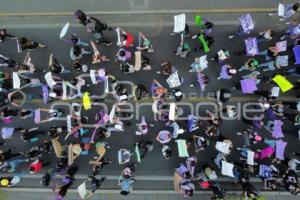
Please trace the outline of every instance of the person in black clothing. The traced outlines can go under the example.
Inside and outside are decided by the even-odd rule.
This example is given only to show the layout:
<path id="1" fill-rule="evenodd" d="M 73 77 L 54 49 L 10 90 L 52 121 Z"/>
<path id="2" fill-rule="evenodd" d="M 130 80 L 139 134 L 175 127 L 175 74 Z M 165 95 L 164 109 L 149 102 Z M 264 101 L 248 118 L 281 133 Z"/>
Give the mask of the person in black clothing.
<path id="1" fill-rule="evenodd" d="M 101 44 L 103 43 L 108 46 L 109 46 L 113 43 L 106 40 L 105 40 L 103 32 L 104 30 L 108 30 L 109 31 L 113 29 L 106 24 L 107 23 L 102 23 L 101 21 L 96 18 L 92 17 L 90 17 L 91 22 L 94 21 L 94 30 L 88 28 L 88 32 L 94 33 L 94 36 L 96 39 L 97 44 Z"/>
<path id="2" fill-rule="evenodd" d="M 216 92 L 216 99 L 218 100 L 218 104 L 220 105 L 228 101 L 229 101 L 230 97 L 231 99 L 231 94 L 230 90 L 222 88 L 223 89 L 221 89 Z"/>
<path id="3" fill-rule="evenodd" d="M 6 37 L 10 37 L 12 39 L 17 39 L 17 37 L 13 35 L 7 33 L 6 29 L 0 29 L 0 42 L 3 42 L 4 41 Z"/>
<path id="4" fill-rule="evenodd" d="M 140 140 L 142 141 L 137 142 L 138 147 L 140 152 L 140 158 L 143 159 L 146 155 L 147 153 L 152 151 L 153 149 L 153 143 L 150 141 Z"/>
<path id="5" fill-rule="evenodd" d="M 104 166 L 112 163 L 111 160 L 110 160 L 105 157 L 101 158 L 99 162 L 97 163 L 99 164 L 95 164 L 93 168 L 93 176 L 95 176 L 100 173 L 101 170 Z"/>
<path id="6" fill-rule="evenodd" d="M 79 22 L 79 23 L 84 25 L 85 27 L 89 22 L 90 24 L 90 18 L 86 16 L 86 15 L 83 11 L 79 10 L 76 10 L 74 13 L 74 17 L 75 21 Z"/>
<path id="7" fill-rule="evenodd" d="M 106 179 L 106 177 L 102 177 L 101 179 L 98 179 L 94 176 L 88 176 L 90 181 L 91 181 L 91 189 L 92 193 L 96 192 L 97 189 L 101 189 L 100 188 L 102 184 Z"/>
<path id="8" fill-rule="evenodd" d="M 8 57 L 6 57 L 0 54 L 0 61 L 1 59 L 0 67 L 16 68 L 18 67 L 17 63 L 12 59 Z"/>
<path id="9" fill-rule="evenodd" d="M 1 163 L 14 157 L 23 155 L 23 153 L 14 153 L 14 149 L 10 148 L 12 149 L 9 149 L 5 151 L 4 152 L 0 151 L 0 163 Z"/>
<path id="10" fill-rule="evenodd" d="M 31 50 L 35 49 L 39 47 L 42 48 L 46 48 L 46 45 L 42 44 L 41 43 L 30 40 L 24 37 L 18 39 L 18 53 L 19 53 L 25 50 Z"/>
<path id="11" fill-rule="evenodd" d="M 218 183 L 213 181 L 209 181 L 209 189 L 212 190 L 213 194 L 213 198 L 212 196 L 211 199 L 217 199 L 221 200 L 224 199 L 225 195 L 225 192 L 223 187 Z"/>

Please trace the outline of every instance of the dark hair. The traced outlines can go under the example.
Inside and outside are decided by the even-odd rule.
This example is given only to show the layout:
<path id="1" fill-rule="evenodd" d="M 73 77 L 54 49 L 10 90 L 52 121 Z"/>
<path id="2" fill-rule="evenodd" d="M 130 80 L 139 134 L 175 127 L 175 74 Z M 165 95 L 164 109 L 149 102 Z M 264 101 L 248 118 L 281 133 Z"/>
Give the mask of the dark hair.
<path id="1" fill-rule="evenodd" d="M 122 195 L 128 195 L 130 193 L 127 191 L 122 190 L 120 193 Z"/>
<path id="2" fill-rule="evenodd" d="M 30 167 L 29 171 L 30 170 L 32 172 L 36 171 L 35 170 L 35 168 L 34 167 Z"/>
<path id="3" fill-rule="evenodd" d="M 79 56 L 81 53 L 81 47 L 79 45 L 75 45 L 73 48 L 73 52 L 75 56 Z"/>
<path id="4" fill-rule="evenodd" d="M 205 28 L 208 29 L 212 28 L 214 25 L 212 22 L 206 22 L 204 25 Z"/>
<path id="5" fill-rule="evenodd" d="M 295 3 L 295 5 L 294 3 L 292 7 L 294 11 L 297 11 L 299 7 L 299 3 Z"/>
<path id="6" fill-rule="evenodd" d="M 23 37 L 19 39 L 19 41 L 21 44 L 25 44 L 28 40 L 25 38 Z"/>
<path id="7" fill-rule="evenodd" d="M 275 35 L 275 31 L 271 30 L 270 32 L 270 36 L 273 37 Z"/>
<path id="8" fill-rule="evenodd" d="M 126 51 L 124 50 L 120 50 L 119 52 L 119 56 L 124 57 L 122 56 L 126 56 Z"/>

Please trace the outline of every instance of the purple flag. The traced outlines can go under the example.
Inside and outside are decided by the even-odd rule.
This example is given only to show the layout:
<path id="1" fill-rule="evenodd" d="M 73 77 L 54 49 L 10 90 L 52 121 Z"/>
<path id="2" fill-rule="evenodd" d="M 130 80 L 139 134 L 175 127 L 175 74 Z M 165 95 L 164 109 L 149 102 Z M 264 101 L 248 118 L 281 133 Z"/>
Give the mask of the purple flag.
<path id="1" fill-rule="evenodd" d="M 243 94 L 244 93 L 251 93 L 251 94 L 255 91 L 257 90 L 256 83 L 254 79 L 243 79 L 245 80 L 241 80 L 240 82 Z"/>
<path id="2" fill-rule="evenodd" d="M 243 32 L 248 33 L 250 33 L 254 28 L 253 20 L 252 19 L 250 15 L 251 14 L 244 14 L 246 15 L 242 15 L 239 19 L 239 21 L 240 21 Z"/>
<path id="3" fill-rule="evenodd" d="M 300 64 L 300 46 L 298 45 L 294 47 L 293 50 L 295 58 L 295 62 L 296 60 L 295 64 Z"/>
<path id="4" fill-rule="evenodd" d="M 48 87 L 49 86 L 46 85 L 42 86 L 43 95 L 43 99 L 44 103 L 47 103 L 49 96 L 49 92 Z"/>
<path id="5" fill-rule="evenodd" d="M 256 37 L 252 37 L 245 40 L 246 51 L 248 56 L 253 56 L 257 55 L 259 51 L 257 42 L 257 38 Z"/>
<path id="6" fill-rule="evenodd" d="M 202 74 L 198 73 L 197 78 L 198 78 L 198 82 L 200 87 L 201 92 L 204 92 L 205 88 L 204 80 L 203 79 Z"/>
<path id="7" fill-rule="evenodd" d="M 222 79 L 228 80 L 229 79 L 229 75 L 227 73 L 228 65 L 223 65 L 221 69 L 220 76 Z"/>
<path id="8" fill-rule="evenodd" d="M 277 139 L 280 138 L 284 137 L 283 133 L 282 132 L 282 128 L 283 122 L 280 120 L 274 120 L 274 128 L 272 134 L 273 137 Z"/>
<path id="9" fill-rule="evenodd" d="M 260 159 L 263 159 L 271 156 L 275 151 L 275 149 L 271 147 L 267 147 L 263 149 L 262 150 L 260 153 Z"/>
<path id="10" fill-rule="evenodd" d="M 34 120 L 37 125 L 40 121 L 41 115 L 40 109 L 36 109 L 35 112 L 35 119 Z"/>
<path id="11" fill-rule="evenodd" d="M 259 175 L 264 178 L 269 178 L 273 175 L 271 173 L 272 171 L 272 170 L 269 166 L 261 164 L 260 163 Z"/>
<path id="12" fill-rule="evenodd" d="M 279 140 L 277 141 L 276 142 L 276 158 L 281 159 L 279 160 L 284 160 L 284 151 L 287 144 L 288 143 L 281 141 L 283 140 Z"/>

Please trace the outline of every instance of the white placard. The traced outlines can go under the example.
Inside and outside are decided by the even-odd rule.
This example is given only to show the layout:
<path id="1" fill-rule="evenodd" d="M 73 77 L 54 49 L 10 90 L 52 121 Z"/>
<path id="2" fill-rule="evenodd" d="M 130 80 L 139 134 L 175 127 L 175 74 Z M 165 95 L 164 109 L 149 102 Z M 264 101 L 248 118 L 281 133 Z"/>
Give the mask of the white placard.
<path id="1" fill-rule="evenodd" d="M 71 121 L 71 116 L 69 115 L 67 115 L 67 125 L 68 133 L 71 134 L 71 128 L 72 130 Z"/>
<path id="2" fill-rule="evenodd" d="M 176 105 L 175 103 L 170 103 L 169 118 L 169 120 L 175 121 L 175 117 Z"/>
<path id="3" fill-rule="evenodd" d="M 121 39 L 120 32 L 120 28 L 117 28 L 116 30 L 118 39 L 117 42 L 117 46 L 120 46 L 121 44 Z"/>
<path id="4" fill-rule="evenodd" d="M 276 46 L 277 52 L 283 52 L 287 50 L 287 41 L 285 40 L 286 41 L 281 41 L 276 43 Z"/>
<path id="5" fill-rule="evenodd" d="M 66 34 L 69 28 L 70 24 L 71 23 L 67 22 L 62 29 L 60 33 L 60 38 L 63 38 Z"/>
<path id="6" fill-rule="evenodd" d="M 86 184 L 84 181 L 82 184 L 78 186 L 77 190 L 79 194 L 79 195 L 81 198 L 82 199 L 86 199 L 86 198 L 88 194 L 87 187 L 86 189 Z"/>
<path id="7" fill-rule="evenodd" d="M 271 91 L 271 96 L 274 97 L 278 97 L 280 92 L 280 88 L 278 87 L 273 87 Z"/>
<path id="8" fill-rule="evenodd" d="M 17 72 L 13 72 L 13 88 L 15 89 L 19 89 L 21 85 L 21 82 Z"/>
<path id="9" fill-rule="evenodd" d="M 220 60 L 223 60 L 227 59 L 227 58 L 223 50 L 221 50 L 217 53 Z"/>
<path id="10" fill-rule="evenodd" d="M 184 31 L 186 22 L 186 16 L 185 14 L 182 14 L 174 16 L 174 28 L 173 32 L 178 33 Z"/>
<path id="11" fill-rule="evenodd" d="M 234 165 L 225 161 L 222 161 L 222 167 L 221 174 L 227 176 L 234 177 L 233 170 Z"/>
<path id="12" fill-rule="evenodd" d="M 53 80 L 51 72 L 49 72 L 45 74 L 45 79 L 47 83 L 47 84 L 50 88 L 57 83 Z"/>
<path id="13" fill-rule="evenodd" d="M 230 153 L 229 150 L 230 144 L 229 143 L 221 142 L 217 142 L 215 146 L 216 149 L 220 152 L 224 153 L 225 154 L 229 154 Z"/>
<path id="14" fill-rule="evenodd" d="M 279 2 L 278 9 L 278 16 L 282 17 L 285 16 L 285 5 L 280 3 Z"/>
<path id="15" fill-rule="evenodd" d="M 170 75 L 167 80 L 166 80 L 170 88 L 174 88 L 180 86 L 181 84 L 180 79 L 178 75 L 177 70 L 176 72 Z"/>
<path id="16" fill-rule="evenodd" d="M 247 150 L 247 164 L 253 166 L 254 166 L 254 152 L 249 150 L 248 152 Z"/>
<path id="17" fill-rule="evenodd" d="M 97 70 L 90 70 L 90 74 L 91 80 L 93 84 L 97 84 L 96 77 L 96 73 L 95 75 L 96 71 Z"/>

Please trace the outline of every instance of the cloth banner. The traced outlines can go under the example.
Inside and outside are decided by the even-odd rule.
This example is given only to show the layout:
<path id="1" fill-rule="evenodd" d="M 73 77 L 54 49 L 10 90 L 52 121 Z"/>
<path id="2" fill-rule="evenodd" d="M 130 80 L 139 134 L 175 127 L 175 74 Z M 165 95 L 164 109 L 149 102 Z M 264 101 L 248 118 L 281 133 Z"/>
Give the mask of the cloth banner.
<path id="1" fill-rule="evenodd" d="M 276 46 L 277 52 L 283 52 L 287 50 L 287 41 L 285 40 L 286 41 L 281 41 L 276 43 Z"/>
<path id="2" fill-rule="evenodd" d="M 35 116 L 34 120 L 37 125 L 40 121 L 41 119 L 41 114 L 40 109 L 36 109 L 35 112 Z"/>
<path id="3" fill-rule="evenodd" d="M 286 92 L 293 88 L 294 87 L 284 76 L 280 75 L 276 75 L 272 80 L 279 86 L 282 92 Z"/>
<path id="4" fill-rule="evenodd" d="M 233 177 L 234 177 L 233 171 L 234 165 L 225 161 L 222 161 L 222 165 L 221 174 L 226 176 Z"/>
<path id="5" fill-rule="evenodd" d="M 19 77 L 17 72 L 13 72 L 12 75 L 13 73 L 13 88 L 15 89 L 19 89 L 21 85 L 21 81 Z"/>
<path id="6" fill-rule="evenodd" d="M 277 139 L 280 138 L 284 137 L 283 133 L 282 132 L 282 128 L 283 122 L 280 120 L 274 120 L 274 128 L 272 132 L 272 136 Z"/>
<path id="7" fill-rule="evenodd" d="M 295 64 L 300 64 L 300 45 L 298 45 L 294 47 L 293 50 L 295 58 L 295 62 L 296 60 Z"/>
<path id="8" fill-rule="evenodd" d="M 62 29 L 59 36 L 61 37 L 59 38 L 63 38 L 66 34 L 69 28 L 70 24 L 71 23 L 67 22 Z"/>
<path id="9" fill-rule="evenodd" d="M 178 149 L 179 157 L 189 157 L 189 154 L 187 150 L 187 145 L 185 140 L 176 140 L 177 145 Z"/>
<path id="10" fill-rule="evenodd" d="M 138 144 L 136 144 L 135 151 L 137 158 L 137 160 L 140 164 L 141 162 L 141 158 L 139 149 Z"/>
<path id="11" fill-rule="evenodd" d="M 253 79 L 243 79 L 245 80 L 240 80 L 241 88 L 242 88 L 242 92 L 245 94 L 249 93 L 251 94 L 255 91 L 257 90 L 256 81 Z"/>
<path id="12" fill-rule="evenodd" d="M 203 24 L 203 20 L 201 16 L 200 15 L 196 15 L 194 20 L 196 25 L 201 27 Z"/>
<path id="13" fill-rule="evenodd" d="M 136 71 L 140 71 L 142 64 L 141 55 L 141 51 L 136 51 L 135 54 L 135 63 L 134 70 Z"/>
<path id="14" fill-rule="evenodd" d="M 250 150 L 248 150 L 247 153 L 247 164 L 253 166 L 254 166 L 254 152 Z"/>
<path id="15" fill-rule="evenodd" d="M 287 144 L 288 143 L 281 141 L 283 140 L 280 140 L 276 141 L 276 158 L 281 159 L 279 160 L 284 160 L 284 154 L 285 148 Z"/>
<path id="16" fill-rule="evenodd" d="M 91 101 L 89 95 L 88 91 L 87 93 L 86 91 L 83 95 L 83 104 L 84 110 L 88 110 L 91 109 Z"/>
<path id="17" fill-rule="evenodd" d="M 252 37 L 245 40 L 246 51 L 248 56 L 253 56 L 257 55 L 259 51 L 258 46 L 257 39 L 256 37 Z"/>
<path id="18" fill-rule="evenodd" d="M 181 14 L 179 15 L 175 15 L 174 18 L 174 28 L 173 32 L 177 33 L 181 32 L 185 30 L 186 19 L 186 15 L 185 14 Z"/>
<path id="19" fill-rule="evenodd" d="M 167 80 L 166 80 L 170 88 L 174 88 L 180 86 L 181 84 L 180 79 L 178 75 L 178 72 L 177 71 L 175 72 L 169 76 Z"/>
<path id="20" fill-rule="evenodd" d="M 288 55 L 285 55 L 281 56 L 277 56 L 276 59 L 276 65 L 279 66 L 284 67 L 288 66 L 289 55 L 288 57 Z"/>
<path id="21" fill-rule="evenodd" d="M 3 139 L 7 139 L 12 138 L 14 132 L 14 128 L 10 127 L 3 127 L 1 131 L 1 135 Z"/>
<path id="22" fill-rule="evenodd" d="M 202 44 L 203 46 L 204 52 L 206 53 L 210 51 L 209 47 L 208 46 L 206 41 L 205 40 L 203 35 L 201 34 L 198 38 Z"/>
<path id="23" fill-rule="evenodd" d="M 272 177 L 272 170 L 269 166 L 262 164 L 260 164 L 259 169 L 259 174 L 262 178 L 266 178 L 267 179 Z"/>
<path id="24" fill-rule="evenodd" d="M 250 33 L 254 28 L 254 24 L 252 19 L 250 15 L 251 14 L 244 14 L 246 15 L 242 15 L 239 19 L 239 21 L 240 21 L 243 32 L 248 33 Z"/>
<path id="25" fill-rule="evenodd" d="M 225 154 L 229 154 L 230 152 L 229 153 L 230 144 L 229 143 L 221 142 L 217 142 L 215 146 L 216 149 L 220 152 L 224 153 Z"/>
<path id="26" fill-rule="evenodd" d="M 204 69 L 208 67 L 207 55 L 203 55 L 205 56 L 201 56 L 199 59 L 199 63 L 200 67 L 198 68 Z"/>

